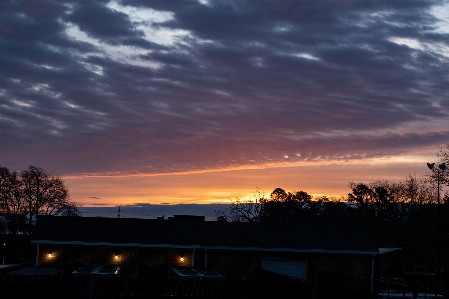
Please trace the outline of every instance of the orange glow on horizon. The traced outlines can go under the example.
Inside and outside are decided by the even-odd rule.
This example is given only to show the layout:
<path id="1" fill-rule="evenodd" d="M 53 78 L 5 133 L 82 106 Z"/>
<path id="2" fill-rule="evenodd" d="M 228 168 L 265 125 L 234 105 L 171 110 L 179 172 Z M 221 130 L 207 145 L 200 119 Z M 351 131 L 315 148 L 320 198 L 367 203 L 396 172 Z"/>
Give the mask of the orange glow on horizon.
<path id="1" fill-rule="evenodd" d="M 394 181 L 403 180 L 409 173 L 424 174 L 427 169 L 425 162 L 434 157 L 417 157 L 400 157 L 384 159 L 332 163 L 328 162 L 318 163 L 310 163 L 305 166 L 298 166 L 252 169 L 222 170 L 156 175 L 152 174 L 146 175 L 98 176 L 68 176 L 63 178 L 73 200 L 85 206 L 106 206 L 129 205 L 138 203 L 161 204 L 190 204 L 229 203 L 234 199 L 254 199 L 256 188 L 267 196 L 276 188 L 281 188 L 287 191 L 304 191 L 316 197 L 341 197 L 349 192 L 348 185 L 349 181 L 366 182 L 381 179 Z"/>

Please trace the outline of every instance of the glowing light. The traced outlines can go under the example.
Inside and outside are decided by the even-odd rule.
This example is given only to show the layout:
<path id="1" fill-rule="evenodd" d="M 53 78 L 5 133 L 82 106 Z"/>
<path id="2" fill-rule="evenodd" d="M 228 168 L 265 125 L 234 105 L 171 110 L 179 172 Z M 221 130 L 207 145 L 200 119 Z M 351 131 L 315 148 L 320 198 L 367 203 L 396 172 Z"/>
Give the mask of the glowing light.
<path id="1" fill-rule="evenodd" d="M 183 262 L 184 262 L 185 258 L 184 257 L 180 257 L 180 261 Z"/>
<path id="2" fill-rule="evenodd" d="M 119 257 L 116 253 L 115 258 L 117 261 Z"/>

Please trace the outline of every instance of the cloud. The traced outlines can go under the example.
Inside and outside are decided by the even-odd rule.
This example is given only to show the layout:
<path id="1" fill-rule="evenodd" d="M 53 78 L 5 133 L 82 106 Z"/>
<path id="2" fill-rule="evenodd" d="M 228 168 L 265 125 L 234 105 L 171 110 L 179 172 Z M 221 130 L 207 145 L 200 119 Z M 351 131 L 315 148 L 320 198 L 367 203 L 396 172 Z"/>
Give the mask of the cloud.
<path id="1" fill-rule="evenodd" d="M 0 144 L 1 163 L 20 170 L 27 163 L 48 167 L 64 174 L 89 173 L 158 173 L 200 171 L 238 167 L 263 167 L 275 163 L 292 164 L 325 159 L 335 160 L 398 155 L 441 144 L 448 136 L 447 128 L 440 125 L 426 131 L 406 130 L 420 123 L 442 123 L 448 116 L 448 33 L 440 30 L 440 21 L 432 10 L 445 1 L 368 2 L 352 1 L 209 1 L 205 4 L 198 1 L 48 1 L 40 2 L 39 8 L 29 3 L 4 2 L 0 14 L 0 133 L 5 142 Z"/>

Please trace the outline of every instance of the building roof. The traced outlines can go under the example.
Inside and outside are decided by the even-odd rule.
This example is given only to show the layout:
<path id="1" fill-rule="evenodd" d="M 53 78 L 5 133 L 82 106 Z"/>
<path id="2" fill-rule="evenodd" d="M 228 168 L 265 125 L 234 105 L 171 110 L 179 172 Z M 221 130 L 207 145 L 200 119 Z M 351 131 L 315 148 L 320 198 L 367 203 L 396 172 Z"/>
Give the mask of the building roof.
<path id="1" fill-rule="evenodd" d="M 38 216 L 36 230 L 31 243 L 40 244 L 63 244 L 109 246 L 126 246 L 168 248 L 190 248 L 218 250 L 240 250 L 273 251 L 338 253 L 375 254 L 379 252 L 367 228 L 354 226 L 297 225 L 287 224 L 247 223 L 236 223 L 208 221 L 178 221 L 124 218 L 76 217 Z"/>

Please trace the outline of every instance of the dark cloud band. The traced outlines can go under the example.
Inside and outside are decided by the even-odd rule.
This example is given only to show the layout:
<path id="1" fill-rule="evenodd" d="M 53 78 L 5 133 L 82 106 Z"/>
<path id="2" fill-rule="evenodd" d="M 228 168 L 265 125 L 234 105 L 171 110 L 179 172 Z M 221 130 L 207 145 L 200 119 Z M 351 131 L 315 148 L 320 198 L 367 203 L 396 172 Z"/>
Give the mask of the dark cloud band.
<path id="1" fill-rule="evenodd" d="M 430 10 L 445 1 L 374 1 L 370 2 L 300 1 L 210 1 L 205 5 L 197 1 L 41 1 L 38 8 L 33 2 L 3 1 L 0 12 L 0 133 L 4 141 L 0 145 L 1 163 L 13 168 L 26 160 L 31 164 L 52 165 L 62 173 L 104 172 L 109 173 L 124 172 L 155 173 L 193 171 L 273 163 L 293 163 L 310 160 L 389 156 L 408 152 L 447 140 L 447 128 L 442 127 L 426 132 L 406 131 L 412 123 L 437 122 L 447 118 L 449 110 L 448 92 L 449 80 L 448 33 L 438 31 L 438 20 Z"/>

